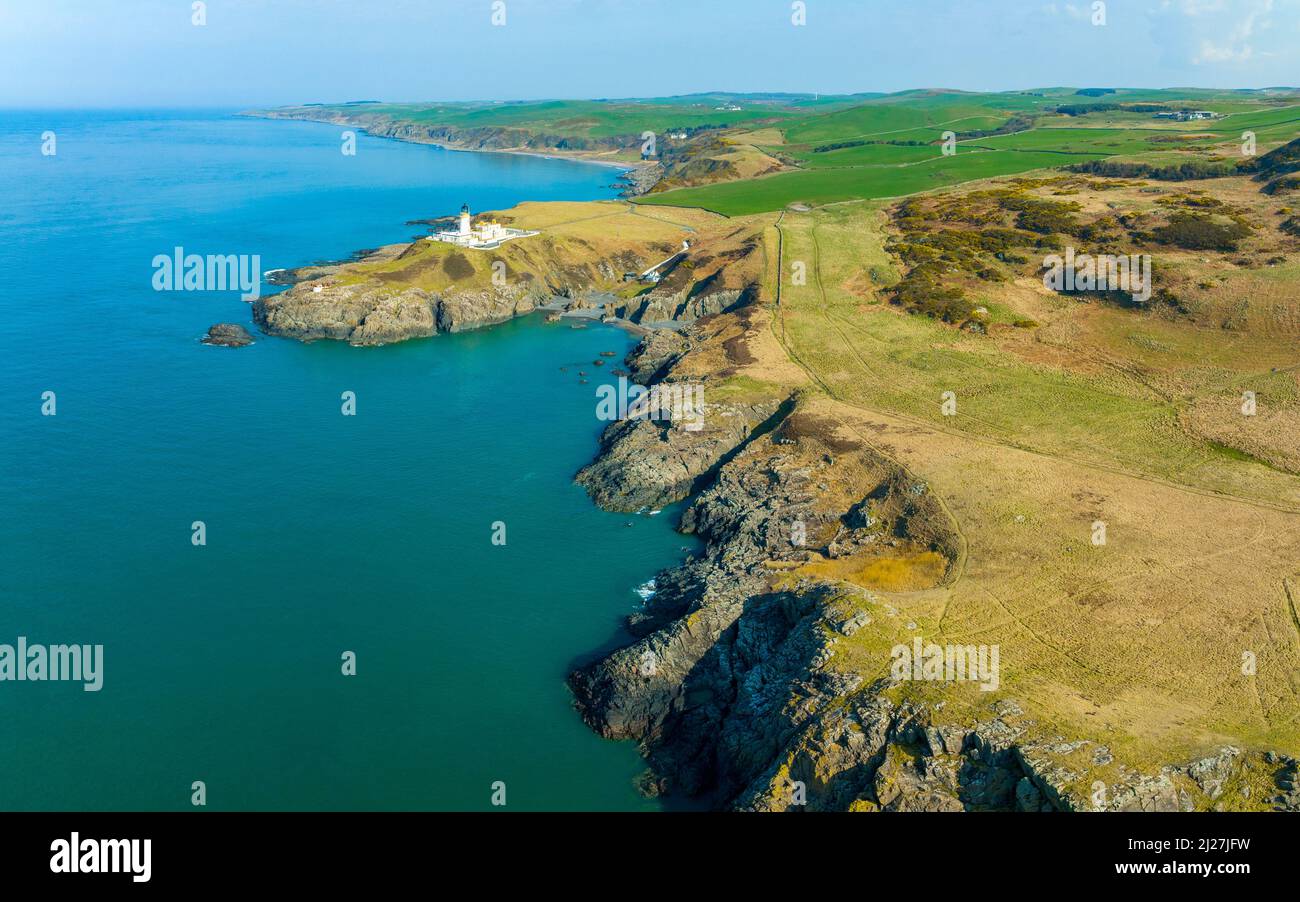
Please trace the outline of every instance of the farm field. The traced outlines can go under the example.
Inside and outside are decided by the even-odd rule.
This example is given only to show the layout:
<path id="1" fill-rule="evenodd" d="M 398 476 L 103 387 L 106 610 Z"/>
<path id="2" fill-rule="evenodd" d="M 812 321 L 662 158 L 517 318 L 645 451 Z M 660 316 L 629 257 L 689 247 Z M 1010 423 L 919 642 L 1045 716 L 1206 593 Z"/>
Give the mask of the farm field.
<path id="1" fill-rule="evenodd" d="M 783 160 L 794 170 L 747 180 L 720 180 L 711 184 L 653 193 L 637 199 L 638 203 L 699 207 L 729 216 L 781 210 L 791 204 L 821 205 L 852 200 L 897 197 L 974 180 L 1115 157 L 1175 164 L 1199 160 L 1239 159 L 1242 132 L 1253 131 L 1261 153 L 1300 135 L 1300 108 L 1293 97 L 1245 98 L 1238 92 L 1186 91 L 1121 91 L 1096 98 L 1055 91 L 984 95 L 953 92 L 910 92 L 866 101 L 850 108 L 810 115 L 805 110 L 734 137 Z M 1155 111 L 1193 109 L 1210 110 L 1218 119 L 1187 122 L 1155 118 Z M 941 147 L 945 131 L 957 135 L 956 155 L 944 157 Z"/>
<path id="2" fill-rule="evenodd" d="M 955 156 L 943 157 L 935 147 L 928 160 L 893 166 L 862 166 L 789 172 L 743 182 L 726 182 L 703 187 L 650 195 L 637 199 L 637 203 L 701 208 L 729 216 L 739 216 L 777 210 L 796 202 L 819 205 L 851 200 L 897 197 L 980 179 L 1062 165 L 1061 155 L 1045 151 L 989 151 L 960 148 Z M 1105 154 L 1080 154 L 1069 157 L 1069 163 L 1102 158 Z"/>

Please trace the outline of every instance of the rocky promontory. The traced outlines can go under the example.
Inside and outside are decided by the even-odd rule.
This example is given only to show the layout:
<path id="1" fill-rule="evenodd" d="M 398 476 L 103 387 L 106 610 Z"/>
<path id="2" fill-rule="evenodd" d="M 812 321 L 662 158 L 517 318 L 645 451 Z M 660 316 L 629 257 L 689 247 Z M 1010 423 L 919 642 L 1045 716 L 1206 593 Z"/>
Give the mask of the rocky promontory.
<path id="1" fill-rule="evenodd" d="M 369 347 L 494 325 L 544 307 L 553 312 L 611 319 L 636 326 L 683 325 L 745 304 L 762 254 L 752 240 L 738 249 L 731 231 L 688 230 L 668 219 L 643 217 L 623 203 L 531 204 L 490 214 L 494 220 L 539 233 L 486 248 L 468 248 L 426 239 L 384 247 L 347 262 L 315 265 L 276 273 L 276 283 L 289 287 L 283 292 L 261 296 L 253 305 L 254 321 L 267 334 L 309 341 L 328 339 Z M 685 234 L 692 235 L 691 253 L 660 273 L 657 283 L 641 282 L 634 277 L 680 248 Z"/>

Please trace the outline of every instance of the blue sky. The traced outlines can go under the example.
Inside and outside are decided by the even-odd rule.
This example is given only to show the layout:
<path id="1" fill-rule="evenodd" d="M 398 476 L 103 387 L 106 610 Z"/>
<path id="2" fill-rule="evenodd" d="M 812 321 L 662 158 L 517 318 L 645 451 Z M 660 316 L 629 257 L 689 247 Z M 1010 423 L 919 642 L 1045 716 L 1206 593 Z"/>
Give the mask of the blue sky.
<path id="1" fill-rule="evenodd" d="M 1259 87 L 1300 83 L 1300 0 L 1108 0 L 1105 26 L 1094 26 L 1091 0 L 806 0 L 806 26 L 792 25 L 792 0 L 505 0 L 506 25 L 492 25 L 493 0 L 207 0 L 205 27 L 192 25 L 192 0 L 0 0 L 0 107 L 97 107 L 130 105 L 227 107 L 352 100 L 455 100 L 653 96 L 711 90 L 843 93 L 929 87 L 989 90 L 1052 86 Z"/>

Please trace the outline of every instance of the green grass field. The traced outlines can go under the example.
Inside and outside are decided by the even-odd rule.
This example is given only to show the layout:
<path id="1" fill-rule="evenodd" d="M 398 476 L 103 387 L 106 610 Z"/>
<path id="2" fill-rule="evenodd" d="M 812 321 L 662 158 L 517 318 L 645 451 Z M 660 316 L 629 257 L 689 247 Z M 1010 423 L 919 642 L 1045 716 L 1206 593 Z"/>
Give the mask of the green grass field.
<path id="1" fill-rule="evenodd" d="M 937 148 L 922 148 L 930 152 L 930 160 L 896 166 L 870 166 L 790 172 L 748 181 L 730 182 L 645 196 L 637 199 L 638 203 L 703 208 L 729 217 L 778 210 L 796 201 L 819 205 L 851 200 L 896 197 L 975 180 L 1013 174 L 1103 157 L 1107 154 L 1075 154 L 1067 156 L 1054 152 L 1033 151 L 960 149 L 955 156 L 943 157 Z"/>
<path id="2" fill-rule="evenodd" d="M 812 205 L 901 196 L 969 181 L 1113 157 L 1148 159 L 1177 163 L 1203 158 L 1248 130 L 1255 132 L 1262 152 L 1300 135 L 1300 106 L 1293 95 L 1255 97 L 1249 93 L 1190 90 L 1156 91 L 1120 91 L 1099 97 L 1083 96 L 1063 88 L 987 95 L 948 92 L 903 92 L 828 112 L 801 110 L 770 127 L 780 131 L 786 142 L 761 146 L 762 151 L 779 156 L 799 169 L 746 181 L 734 181 L 669 191 L 638 198 L 638 203 L 701 208 L 730 216 L 776 211 L 798 201 Z M 1208 109 L 1222 117 L 1211 121 L 1185 122 L 1156 119 L 1152 109 L 1107 109 L 1120 104 L 1158 104 L 1167 109 Z M 943 157 L 939 146 L 944 132 L 966 133 L 1006 128 L 1007 134 L 962 138 L 955 156 Z M 1056 111 L 1059 106 L 1084 108 L 1070 116 Z"/>

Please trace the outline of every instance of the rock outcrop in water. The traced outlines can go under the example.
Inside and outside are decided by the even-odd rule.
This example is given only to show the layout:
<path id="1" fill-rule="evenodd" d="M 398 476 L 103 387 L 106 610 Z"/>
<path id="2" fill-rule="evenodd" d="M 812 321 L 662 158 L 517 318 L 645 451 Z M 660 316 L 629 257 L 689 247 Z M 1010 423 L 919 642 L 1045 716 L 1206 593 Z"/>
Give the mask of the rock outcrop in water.
<path id="1" fill-rule="evenodd" d="M 237 348 L 253 344 L 253 338 L 243 327 L 237 324 L 224 323 L 211 326 L 201 342 L 206 345 Z"/>

